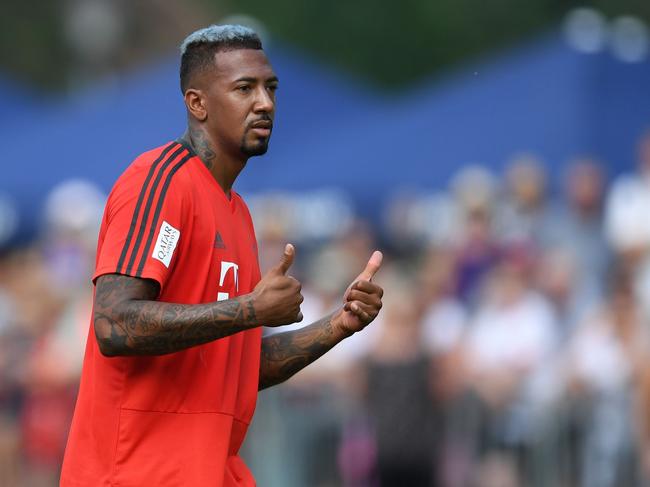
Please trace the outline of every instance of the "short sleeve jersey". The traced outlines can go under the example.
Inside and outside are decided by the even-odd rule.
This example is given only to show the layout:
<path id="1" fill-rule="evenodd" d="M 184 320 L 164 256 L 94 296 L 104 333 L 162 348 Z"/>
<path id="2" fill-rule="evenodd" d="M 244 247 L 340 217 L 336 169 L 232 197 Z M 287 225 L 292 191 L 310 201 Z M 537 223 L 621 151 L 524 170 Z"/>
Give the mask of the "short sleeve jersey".
<path id="1" fill-rule="evenodd" d="M 257 328 L 171 354 L 158 356 L 106 357 L 99 351 L 91 320 L 80 387 L 62 470 L 61 483 L 62 487 L 83 486 L 158 487 L 173 486 L 204 487 L 256 485 L 238 453 L 255 408 L 258 384 L 261 338 L 261 329 Z M 229 199 L 201 160 L 187 147 L 177 141 L 139 156 L 118 180 L 109 196 L 99 235 L 94 280 L 103 274 L 114 273 L 155 280 L 160 286 L 159 301 L 192 304 L 222 300 L 251 292 L 260 278 L 256 243 L 252 221 L 245 203 L 234 191 Z"/>

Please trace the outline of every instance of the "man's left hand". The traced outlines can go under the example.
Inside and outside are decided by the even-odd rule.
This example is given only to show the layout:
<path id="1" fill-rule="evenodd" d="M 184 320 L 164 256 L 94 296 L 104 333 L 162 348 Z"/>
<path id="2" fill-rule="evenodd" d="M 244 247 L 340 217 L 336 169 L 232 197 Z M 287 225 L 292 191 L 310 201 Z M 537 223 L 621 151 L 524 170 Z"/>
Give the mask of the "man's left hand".
<path id="1" fill-rule="evenodd" d="M 343 332 L 349 335 L 361 330 L 376 318 L 382 306 L 383 289 L 371 281 L 380 267 L 383 259 L 382 253 L 378 251 L 374 251 L 365 268 L 353 282 L 346 291 L 344 298 L 344 305 L 342 310 L 334 315 L 332 323 L 337 325 Z"/>

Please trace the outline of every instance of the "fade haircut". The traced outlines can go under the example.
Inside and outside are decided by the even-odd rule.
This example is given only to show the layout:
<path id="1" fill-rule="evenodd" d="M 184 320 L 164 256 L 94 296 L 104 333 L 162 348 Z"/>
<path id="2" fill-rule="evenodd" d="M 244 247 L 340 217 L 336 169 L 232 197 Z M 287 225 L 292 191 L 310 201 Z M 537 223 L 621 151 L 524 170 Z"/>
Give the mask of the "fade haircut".
<path id="1" fill-rule="evenodd" d="M 180 75 L 180 85 L 182 93 L 184 94 L 192 77 L 197 73 L 205 71 L 214 67 L 214 57 L 217 52 L 241 49 L 251 49 L 262 50 L 262 43 L 256 32 L 249 28 L 241 25 L 211 25 L 205 28 L 195 31 L 185 38 L 180 47 L 181 54 Z"/>

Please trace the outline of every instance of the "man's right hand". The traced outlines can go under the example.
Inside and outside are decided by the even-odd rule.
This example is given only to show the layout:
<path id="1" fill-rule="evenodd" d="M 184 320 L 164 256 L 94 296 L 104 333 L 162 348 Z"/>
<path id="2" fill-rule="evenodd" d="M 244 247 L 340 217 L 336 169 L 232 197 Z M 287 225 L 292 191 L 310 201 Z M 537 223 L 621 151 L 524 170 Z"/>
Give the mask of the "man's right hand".
<path id="1" fill-rule="evenodd" d="M 292 244 L 287 244 L 280 262 L 265 274 L 253 291 L 253 303 L 257 319 L 262 324 L 266 326 L 279 326 L 302 321 L 303 316 L 300 310 L 300 305 L 303 301 L 300 282 L 294 278 L 286 275 L 295 258 L 295 250 Z"/>

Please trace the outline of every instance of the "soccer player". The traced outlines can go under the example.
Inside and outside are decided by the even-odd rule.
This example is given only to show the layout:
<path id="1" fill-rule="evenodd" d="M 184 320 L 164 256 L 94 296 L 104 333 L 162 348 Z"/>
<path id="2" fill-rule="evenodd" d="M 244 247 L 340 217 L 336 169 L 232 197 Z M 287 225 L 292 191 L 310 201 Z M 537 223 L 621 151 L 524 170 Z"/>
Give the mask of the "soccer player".
<path id="1" fill-rule="evenodd" d="M 340 309 L 307 327 L 262 338 L 262 326 L 278 326 L 302 321 L 300 283 L 288 275 L 296 250 L 288 243 L 277 265 L 261 278 L 252 221 L 245 203 L 231 187 L 250 157 L 265 154 L 272 131 L 278 80 L 262 49 L 260 39 L 250 28 L 227 25 L 207 27 L 188 36 L 181 46 L 180 80 L 188 117 L 188 129 L 180 139 L 140 155 L 119 178 L 109 196 L 99 236 L 96 262 L 94 306 L 77 403 L 62 468 L 62 487 L 252 486 L 256 483 L 238 453 L 254 411 L 258 391 L 284 381 L 373 320 L 381 308 L 382 289 L 371 280 L 381 264 L 382 254 L 374 251 L 363 271 L 345 292 Z"/>

